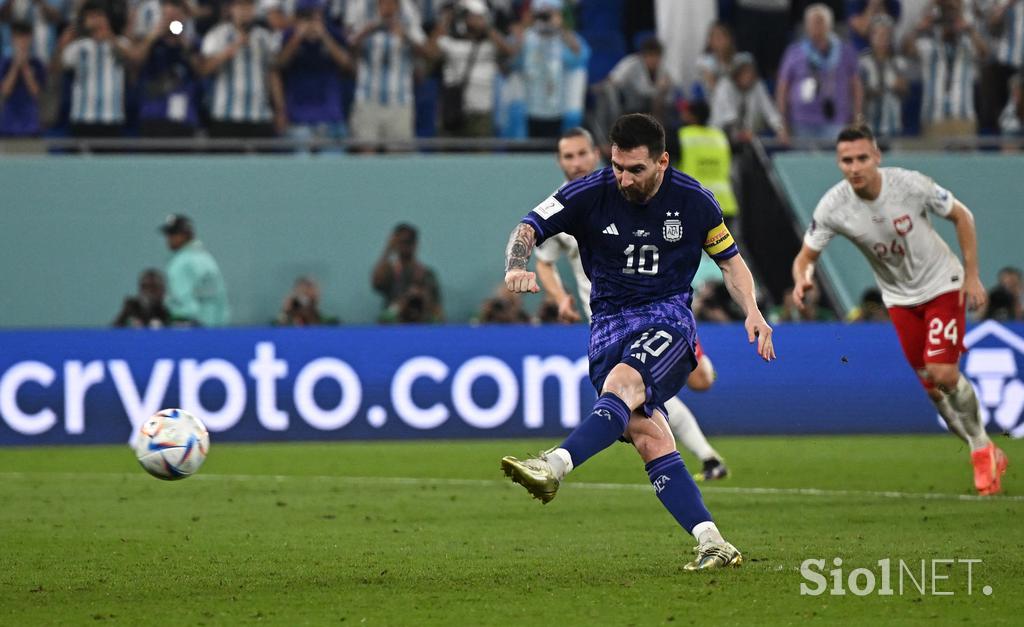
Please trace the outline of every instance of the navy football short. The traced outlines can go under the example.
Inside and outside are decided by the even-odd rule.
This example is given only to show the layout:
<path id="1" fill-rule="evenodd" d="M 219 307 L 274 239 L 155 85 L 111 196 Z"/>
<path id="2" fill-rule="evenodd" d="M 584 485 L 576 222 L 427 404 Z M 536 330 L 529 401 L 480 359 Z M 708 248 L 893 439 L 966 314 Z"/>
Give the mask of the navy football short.
<path id="1" fill-rule="evenodd" d="M 693 348 L 694 334 L 692 325 L 684 323 L 674 324 L 655 322 L 597 346 L 592 342 L 590 358 L 590 376 L 595 389 L 600 393 L 607 376 L 618 363 L 626 363 L 642 375 L 646 388 L 646 399 L 643 410 L 649 418 L 657 408 L 667 417 L 664 403 L 681 390 L 697 363 Z M 591 333 L 600 333 L 600 329 L 594 328 Z"/>

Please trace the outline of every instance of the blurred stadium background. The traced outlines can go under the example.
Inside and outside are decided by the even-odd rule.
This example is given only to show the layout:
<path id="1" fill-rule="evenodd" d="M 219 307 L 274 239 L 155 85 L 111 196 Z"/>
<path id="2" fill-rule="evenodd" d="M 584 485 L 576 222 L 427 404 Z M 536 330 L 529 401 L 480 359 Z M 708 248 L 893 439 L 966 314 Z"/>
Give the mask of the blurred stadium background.
<path id="1" fill-rule="evenodd" d="M 489 624 L 539 620 L 576 624 L 885 622 L 1015 622 L 1024 573 L 1019 441 L 1001 443 L 1012 459 L 1003 498 L 975 499 L 962 444 L 945 435 L 871 294 L 869 266 L 845 240 L 829 247 L 819 271 L 822 299 L 814 320 L 800 320 L 789 305 L 790 265 L 819 196 L 839 179 L 829 139 L 801 133 L 784 111 L 786 130 L 722 125 L 732 147 L 732 184 L 740 204 L 737 233 L 775 327 L 779 362 L 760 364 L 716 284 L 716 267 L 703 268 L 694 284 L 701 337 L 720 377 L 708 393 L 683 395 L 734 474 L 705 490 L 710 506 L 750 559 L 741 571 L 688 579 L 679 570 L 690 547 L 645 491 L 646 480 L 624 446 L 590 462 L 545 509 L 499 481 L 499 456 L 537 451 L 573 427 L 595 399 L 586 376 L 586 326 L 550 323 L 543 294 L 514 300 L 500 290 L 503 248 L 514 222 L 564 180 L 554 160 L 551 119 L 536 116 L 515 85 L 531 73 L 529 56 L 494 60 L 485 132 L 444 129 L 442 91 L 457 77 L 446 56 L 410 55 L 409 138 L 362 138 L 353 115 L 363 56 L 355 35 L 378 19 L 376 1 L 260 2 L 252 10 L 258 25 L 286 43 L 303 21 L 324 20 L 354 66 L 328 69 L 332 104 L 323 119 L 235 120 L 260 126 L 227 133 L 208 101 L 218 78 L 193 77 L 189 122 L 172 137 L 154 137 L 143 110 L 149 60 L 125 71 L 120 114 L 104 119 L 76 118 L 74 85 L 93 69 L 61 61 L 63 48 L 85 38 L 79 2 L 0 0 L 2 117 L 24 111 L 11 103 L 33 90 L 16 65 L 16 35 L 28 33 L 41 70 L 36 126 L 18 134 L 0 123 L 0 503 L 0 624 L 142 623 L 166 612 L 198 624 L 272 623 Z M 989 49 L 958 62 L 974 110 L 951 121 L 923 117 L 932 94 L 927 57 L 907 60 L 899 129 L 882 133 L 886 164 L 922 170 L 950 190 L 976 215 L 982 275 L 993 305 L 970 320 L 964 369 L 976 386 L 990 432 L 1024 437 L 1024 328 L 1021 300 L 1024 99 L 1019 78 L 1024 48 L 1024 2 L 831 2 L 837 36 L 870 57 L 869 30 L 888 26 L 900 52 L 959 14 Z M 731 58 L 704 47 L 711 24 L 721 20 L 737 34 L 734 52 L 753 51 L 766 89 L 774 94 L 786 44 L 801 41 L 805 1 L 683 0 L 458 3 L 448 23 L 441 2 L 403 0 L 396 4 L 405 28 L 420 28 L 427 42 L 466 39 L 464 20 L 484 5 L 489 26 L 511 42 L 555 11 L 590 55 L 553 70 L 565 90 L 582 76 L 588 85 L 553 116 L 555 130 L 583 123 L 601 140 L 610 101 L 623 111 L 632 93 L 611 69 L 657 37 L 666 85 L 647 105 L 667 124 L 673 159 L 693 102 L 714 100 L 714 81 L 732 77 Z M 227 324 L 206 328 L 173 313 L 142 318 L 126 314 L 144 269 L 166 270 L 172 255 L 160 230 L 169 214 L 185 214 L 219 266 L 230 304 Z M 929 590 L 888 597 L 800 596 L 802 559 L 835 557 L 877 571 L 877 560 L 981 559 L 975 585 L 991 584 L 995 595 L 967 594 L 963 572 Z M 157 409 L 173 405 L 197 413 L 213 432 L 211 458 L 195 480 L 163 485 L 143 474 L 125 446 L 133 427 Z M 370 279 L 399 223 L 418 230 L 417 258 L 436 274 L 442 314 L 432 316 L 375 291 Z M 90 2 L 133 47 L 164 27 L 159 7 L 182 12 L 194 51 L 234 2 Z M 289 104 L 319 76 L 268 66 L 267 77 L 280 71 Z M 939 230 L 957 251 L 952 227 Z"/>

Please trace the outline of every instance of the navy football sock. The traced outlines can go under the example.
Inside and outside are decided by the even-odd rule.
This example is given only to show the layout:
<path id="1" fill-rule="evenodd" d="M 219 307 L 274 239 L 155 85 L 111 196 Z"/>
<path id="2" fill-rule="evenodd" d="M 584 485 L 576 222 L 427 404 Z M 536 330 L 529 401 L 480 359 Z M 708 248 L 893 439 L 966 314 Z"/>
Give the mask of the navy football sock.
<path id="1" fill-rule="evenodd" d="M 594 406 L 591 415 L 578 425 L 563 442 L 560 446 L 568 451 L 574 468 L 580 466 L 583 462 L 615 442 L 625 431 L 631 411 L 619 397 L 611 393 L 603 393 Z"/>
<path id="2" fill-rule="evenodd" d="M 664 506 L 687 532 L 692 533 L 693 528 L 699 523 L 713 520 L 711 515 L 703 503 L 702 496 L 695 482 L 687 471 L 678 451 L 673 452 L 646 463 L 645 468 L 660 500 Z"/>

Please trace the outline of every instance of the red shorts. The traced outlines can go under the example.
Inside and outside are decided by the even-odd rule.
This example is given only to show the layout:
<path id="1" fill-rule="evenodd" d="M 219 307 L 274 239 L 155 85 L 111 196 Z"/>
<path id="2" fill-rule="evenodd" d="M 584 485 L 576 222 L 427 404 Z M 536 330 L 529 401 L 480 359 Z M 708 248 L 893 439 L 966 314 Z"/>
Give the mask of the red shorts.
<path id="1" fill-rule="evenodd" d="M 699 337 L 695 339 L 695 343 L 694 352 L 695 358 L 697 363 L 699 363 L 701 359 L 705 354 L 699 339 Z"/>
<path id="2" fill-rule="evenodd" d="M 957 364 L 964 349 L 963 338 L 965 322 L 965 310 L 960 301 L 960 291 L 953 291 L 941 295 L 928 302 L 914 306 L 893 306 L 888 309 L 907 360 L 918 375 L 923 385 L 929 390 L 935 385 L 925 376 L 926 364 Z"/>

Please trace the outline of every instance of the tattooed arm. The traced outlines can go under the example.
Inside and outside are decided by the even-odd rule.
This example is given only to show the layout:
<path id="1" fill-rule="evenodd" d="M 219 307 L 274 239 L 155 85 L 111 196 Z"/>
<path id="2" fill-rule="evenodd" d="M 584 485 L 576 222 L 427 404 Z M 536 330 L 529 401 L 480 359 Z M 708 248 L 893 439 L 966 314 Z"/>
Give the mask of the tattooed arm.
<path id="1" fill-rule="evenodd" d="M 527 263 L 534 247 L 536 240 L 536 234 L 533 227 L 525 223 L 519 223 L 511 235 L 506 250 L 506 264 L 505 285 L 510 291 L 519 293 L 539 291 L 535 273 L 527 271 Z"/>

